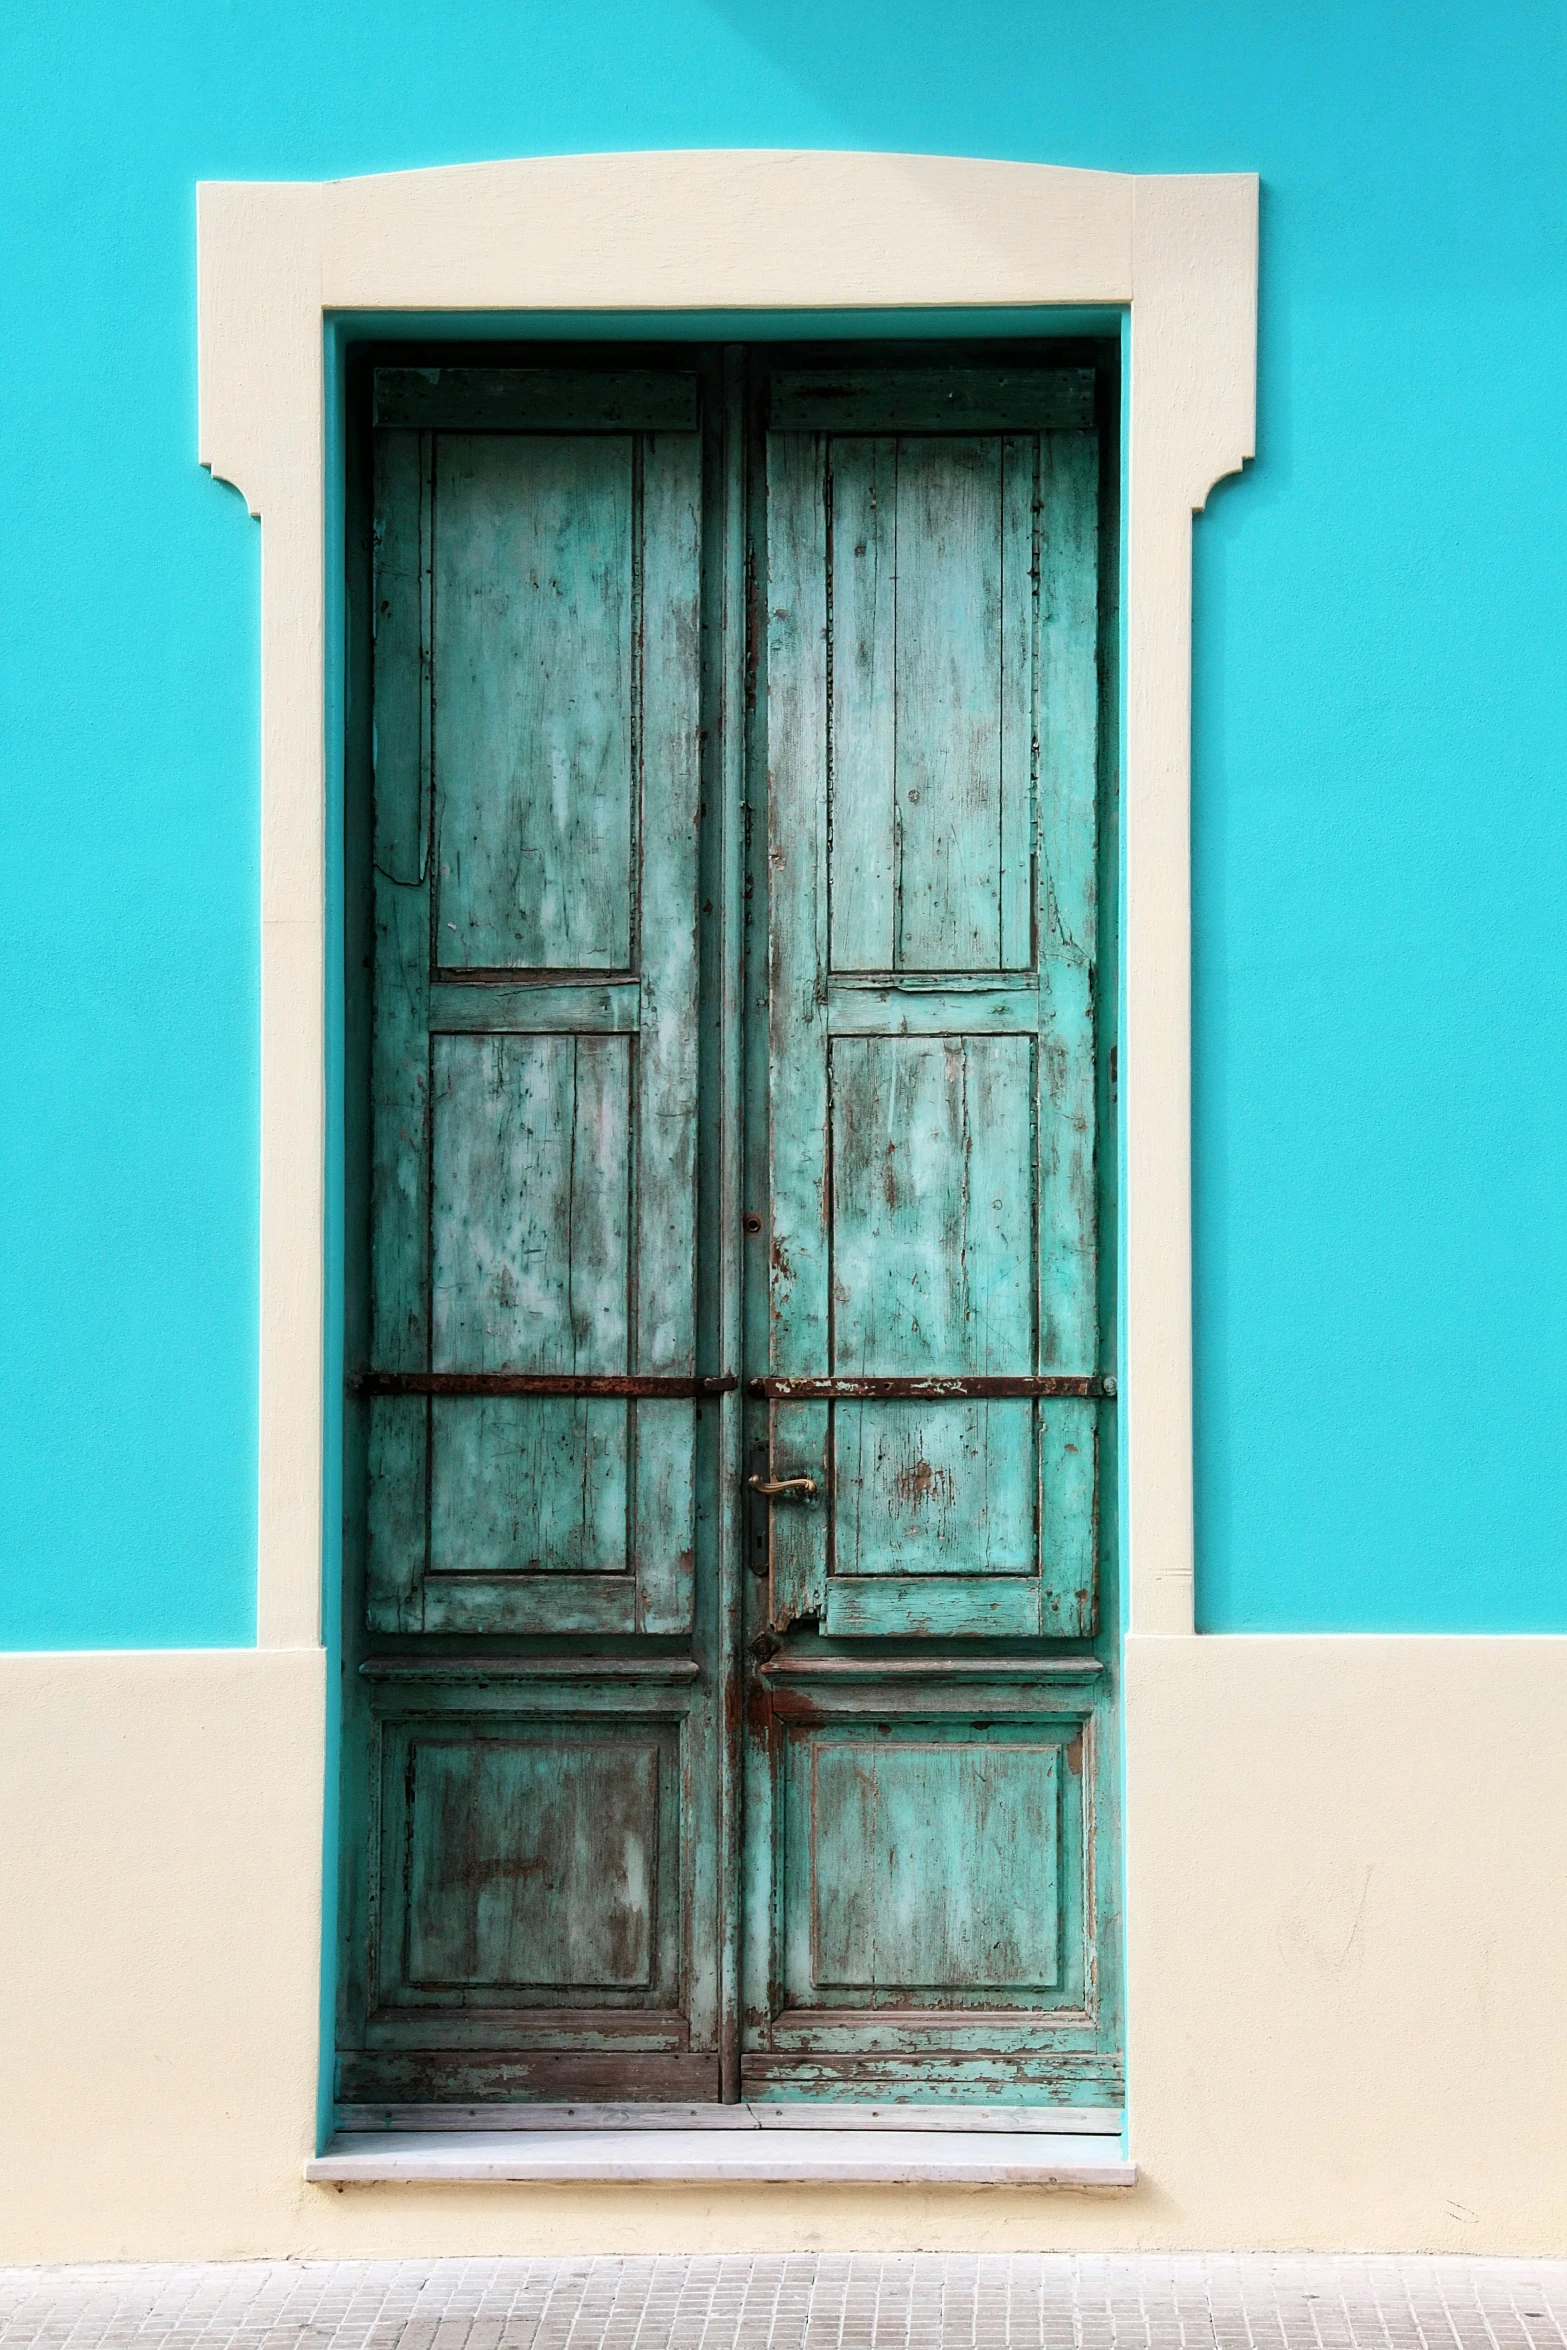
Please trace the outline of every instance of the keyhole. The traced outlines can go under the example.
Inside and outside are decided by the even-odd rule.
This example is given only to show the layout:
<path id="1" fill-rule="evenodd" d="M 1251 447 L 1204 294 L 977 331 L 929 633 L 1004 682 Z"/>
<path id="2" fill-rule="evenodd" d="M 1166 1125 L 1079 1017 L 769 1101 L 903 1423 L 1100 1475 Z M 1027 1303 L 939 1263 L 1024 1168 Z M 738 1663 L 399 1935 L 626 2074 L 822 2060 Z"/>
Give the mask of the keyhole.
<path id="1" fill-rule="evenodd" d="M 762 1220 L 760 1215 L 754 1212 L 747 1212 L 743 1218 L 743 1228 L 746 1234 L 754 1236 L 760 1234 L 762 1227 Z"/>

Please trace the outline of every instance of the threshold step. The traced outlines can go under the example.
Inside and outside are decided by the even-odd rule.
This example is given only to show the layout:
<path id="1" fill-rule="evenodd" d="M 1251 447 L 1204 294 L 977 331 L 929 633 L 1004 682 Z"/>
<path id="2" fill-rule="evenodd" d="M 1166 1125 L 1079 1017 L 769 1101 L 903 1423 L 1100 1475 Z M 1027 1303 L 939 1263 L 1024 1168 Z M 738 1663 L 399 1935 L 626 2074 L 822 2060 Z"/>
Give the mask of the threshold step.
<path id="1" fill-rule="evenodd" d="M 347 2137 L 394 2132 L 404 2135 L 460 2131 L 554 2132 L 596 2130 L 898 2130 L 1066 2134 L 1121 2138 L 1125 2116 L 1121 2107 L 891 2103 L 784 2099 L 743 2101 L 734 2104 L 625 2102 L 340 2105 L 336 2129 Z"/>
<path id="2" fill-rule="evenodd" d="M 306 2180 L 321 2184 L 446 2184 L 603 2181 L 662 2182 L 947 2184 L 1125 2188 L 1136 2184 L 1137 2166 L 1123 2158 L 1118 2139 L 1071 2132 L 759 2127 L 751 2129 L 580 2129 L 340 2132 L 303 2168 Z"/>

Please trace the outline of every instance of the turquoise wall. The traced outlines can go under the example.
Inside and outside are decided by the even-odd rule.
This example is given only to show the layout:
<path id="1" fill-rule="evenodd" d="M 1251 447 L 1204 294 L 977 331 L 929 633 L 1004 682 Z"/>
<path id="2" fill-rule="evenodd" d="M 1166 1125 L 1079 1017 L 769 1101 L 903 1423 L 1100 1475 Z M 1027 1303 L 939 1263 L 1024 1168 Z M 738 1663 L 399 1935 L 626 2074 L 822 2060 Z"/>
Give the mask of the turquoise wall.
<path id="1" fill-rule="evenodd" d="M 1257 169 L 1264 177 L 1259 459 L 1198 526 L 1194 808 L 1199 1612 L 1210 1629 L 1567 1629 L 1567 908 L 1567 465 L 1562 427 L 1567 306 L 1567 20 L 1558 6 L 1356 0 L 1292 11 L 1176 0 L 854 0 L 417 0 L 13 0 L 0 27 L 1 328 L 0 671 L 4 862 L 0 866 L 0 1643 L 19 1646 L 241 1643 L 253 1637 L 257 1220 L 257 533 L 238 500 L 195 467 L 193 184 L 198 177 L 316 177 L 534 152 L 755 143 L 933 150 L 1141 170 Z"/>

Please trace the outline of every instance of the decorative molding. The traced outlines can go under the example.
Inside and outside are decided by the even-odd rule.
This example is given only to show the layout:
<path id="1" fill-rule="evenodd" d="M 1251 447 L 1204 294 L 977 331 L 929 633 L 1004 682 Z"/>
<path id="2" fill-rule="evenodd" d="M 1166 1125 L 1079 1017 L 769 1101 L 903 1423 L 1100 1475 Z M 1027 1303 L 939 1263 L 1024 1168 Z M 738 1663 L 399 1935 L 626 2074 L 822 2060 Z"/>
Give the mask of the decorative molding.
<path id="1" fill-rule="evenodd" d="M 777 151 L 710 152 L 532 159 L 321 183 L 204 183 L 198 191 L 201 462 L 244 494 L 262 536 L 262 1170 L 258 1642 L 266 1648 L 320 1640 L 323 1433 L 325 769 L 325 323 L 332 313 L 720 312 L 745 312 L 1129 306 L 1131 312 L 1127 532 L 1123 1117 L 1126 1125 L 1127 1357 L 1120 1371 L 1133 1629 L 1174 1634 L 1192 1630 L 1189 898 L 1191 519 L 1215 482 L 1253 454 L 1258 188 L 1254 175 L 1135 176 L 966 159 Z"/>

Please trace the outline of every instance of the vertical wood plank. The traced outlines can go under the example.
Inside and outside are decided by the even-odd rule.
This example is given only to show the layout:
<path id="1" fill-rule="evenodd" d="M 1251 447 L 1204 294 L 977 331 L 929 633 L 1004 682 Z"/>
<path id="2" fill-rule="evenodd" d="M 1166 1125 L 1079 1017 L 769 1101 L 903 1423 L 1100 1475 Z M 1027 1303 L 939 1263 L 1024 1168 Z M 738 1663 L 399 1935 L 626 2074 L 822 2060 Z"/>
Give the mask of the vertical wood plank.
<path id="1" fill-rule="evenodd" d="M 429 1411 L 426 1401 L 416 1397 L 378 1397 L 371 1399 L 367 1450 L 366 1587 L 366 1621 L 376 1631 L 417 1631 L 423 1626 L 423 1578 L 427 1557 L 426 1480 Z"/>
<path id="2" fill-rule="evenodd" d="M 1041 975 L 1042 1075 L 1041 1368 L 1082 1370 L 1097 1362 L 1096 1178 L 1094 988 L 1097 926 L 1097 439 L 1090 433 L 1044 435 L 1042 464 L 1040 805 L 1042 842 Z"/>
<path id="3" fill-rule="evenodd" d="M 807 1373 L 829 1359 L 826 960 L 826 590 L 825 445 L 817 435 L 781 434 L 768 438 L 767 592 L 769 977 L 771 1241 L 769 1351 L 773 1371 Z M 775 1619 L 787 1621 L 817 1604 L 825 1587 L 827 1511 L 786 1507 L 771 1510 Z M 774 1413 L 773 1457 L 801 1440 Z M 802 1439 L 825 1454 L 825 1424 Z"/>
<path id="4" fill-rule="evenodd" d="M 823 1404 L 775 1405 L 771 1417 L 770 1477 L 776 1481 L 807 1474 L 816 1482 L 816 1498 L 809 1502 L 783 1500 L 772 1505 L 770 1536 L 770 1603 L 772 1624 L 780 1630 L 800 1621 L 822 1620 L 827 1606 L 831 1462 L 830 1429 L 833 1408 Z"/>
<path id="5" fill-rule="evenodd" d="M 634 1552 L 637 1576 L 637 1630 L 666 1636 L 688 1632 L 692 1628 L 695 1592 L 695 1485 L 696 1417 L 693 1404 L 662 1401 L 636 1405 Z"/>
<path id="6" fill-rule="evenodd" d="M 1002 444 L 1000 748 L 1000 960 L 1005 970 L 1029 970 L 1034 964 L 1035 780 L 1038 750 L 1038 593 L 1039 437 L 1008 437 Z"/>
<path id="7" fill-rule="evenodd" d="M 694 1372 L 696 1336 L 696 1170 L 698 1127 L 698 857 L 700 810 L 700 445 L 692 435 L 645 435 L 641 444 L 640 610 L 635 635 L 640 657 L 641 1022 L 637 1073 L 637 1242 L 634 1260 L 636 1370 L 655 1372 Z M 635 1533 L 639 1629 L 668 1633 L 690 1629 L 694 1599 L 695 1415 L 689 1407 L 658 1403 L 636 1406 Z"/>
<path id="8" fill-rule="evenodd" d="M 695 1365 L 695 1184 L 697 1119 L 698 828 L 700 816 L 699 703 L 699 574 L 700 450 L 694 435 L 645 436 L 642 466 L 641 655 L 641 1009 L 637 1085 L 636 1369 L 644 1371 L 692 1371 Z"/>
<path id="9" fill-rule="evenodd" d="M 1041 1630 L 1062 1637 L 1092 1637 L 1098 1629 L 1098 1425 L 1103 1406 L 1089 1400 L 1052 1399 L 1039 1407 L 1043 1570 L 1041 1586 Z"/>
<path id="10" fill-rule="evenodd" d="M 1041 1064 L 1040 1362 L 1043 1369 L 1088 1369 L 1098 1365 L 1097 1059 L 1095 972 L 1098 924 L 1098 443 L 1092 432 L 1059 432 L 1042 439 L 1040 576 Z M 1098 1567 L 1097 1406 L 1084 1403 L 1042 1406 L 1043 1609 L 1046 1629 L 1086 1637 L 1096 1628 Z"/>
<path id="11" fill-rule="evenodd" d="M 429 436 L 399 433 L 380 435 L 376 456 L 373 597 L 374 802 L 373 839 L 374 986 L 371 1053 L 372 1159 L 371 1347 L 375 1363 L 396 1370 L 424 1369 L 429 1363 L 428 1273 L 429 997 L 429 613 L 432 549 Z M 426 1545 L 427 1405 L 418 1398 L 376 1398 L 369 1412 L 366 1615 L 376 1630 L 417 1630 L 422 1622 L 422 1582 Z"/>

